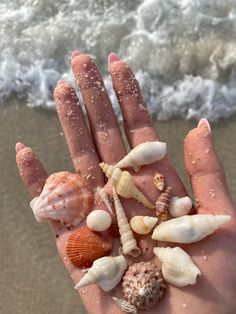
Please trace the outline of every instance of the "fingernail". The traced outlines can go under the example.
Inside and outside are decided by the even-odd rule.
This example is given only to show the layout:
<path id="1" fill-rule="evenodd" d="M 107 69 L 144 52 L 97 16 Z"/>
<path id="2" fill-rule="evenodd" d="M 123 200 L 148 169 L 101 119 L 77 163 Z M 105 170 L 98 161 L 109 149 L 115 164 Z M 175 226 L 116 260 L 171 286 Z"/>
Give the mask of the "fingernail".
<path id="1" fill-rule="evenodd" d="M 117 54 L 112 52 L 112 53 L 109 54 L 108 59 L 108 63 L 111 64 L 112 63 L 120 60 L 120 58 Z"/>
<path id="2" fill-rule="evenodd" d="M 71 59 L 72 59 L 77 56 L 81 55 L 81 52 L 77 50 L 74 50 L 71 55 Z"/>
<path id="3" fill-rule="evenodd" d="M 57 85 L 64 84 L 66 82 L 63 80 L 59 80 L 57 83 Z"/>
<path id="4" fill-rule="evenodd" d="M 200 127 L 204 125 L 208 128 L 209 132 L 211 132 L 211 129 L 209 121 L 205 118 L 201 118 L 198 124 L 198 127 Z"/>
<path id="5" fill-rule="evenodd" d="M 17 144 L 16 142 L 15 149 L 16 153 L 17 153 L 21 150 L 26 147 L 25 145 L 19 142 Z"/>

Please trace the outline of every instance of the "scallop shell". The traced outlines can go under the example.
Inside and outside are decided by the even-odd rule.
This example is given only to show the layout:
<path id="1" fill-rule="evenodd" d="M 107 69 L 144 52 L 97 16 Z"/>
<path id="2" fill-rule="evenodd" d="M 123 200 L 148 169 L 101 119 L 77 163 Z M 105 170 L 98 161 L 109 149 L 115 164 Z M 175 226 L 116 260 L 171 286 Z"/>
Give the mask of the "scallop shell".
<path id="1" fill-rule="evenodd" d="M 155 204 L 156 210 L 157 215 L 158 215 L 168 210 L 171 197 L 171 187 L 169 186 L 164 190 L 165 191 L 161 193 L 157 199 L 157 200 Z"/>
<path id="2" fill-rule="evenodd" d="M 117 219 L 118 224 L 119 228 L 119 232 L 121 237 L 122 250 L 123 254 L 127 255 L 131 255 L 135 257 L 139 256 L 141 252 L 137 245 L 137 243 L 135 239 L 132 231 L 127 219 L 124 209 L 114 188 L 113 189 L 113 196 L 114 200 Z"/>
<path id="3" fill-rule="evenodd" d="M 120 256 L 112 257 L 111 256 L 107 257 L 103 257 L 96 260 L 88 271 L 75 287 L 75 290 L 85 286 L 96 283 L 106 292 L 111 290 L 120 282 L 125 271 L 127 267 L 127 263 L 125 257 L 121 255 Z"/>
<path id="4" fill-rule="evenodd" d="M 137 172 L 140 168 L 140 166 L 144 165 L 148 165 L 160 160 L 165 157 L 167 148 L 166 143 L 156 141 L 154 142 L 145 142 L 138 145 L 134 148 L 121 160 L 116 164 L 116 167 L 122 168 L 131 167 Z"/>
<path id="5" fill-rule="evenodd" d="M 97 190 L 100 197 L 103 202 L 104 203 L 111 214 L 112 216 L 113 214 L 112 207 L 107 194 L 106 190 L 104 188 L 98 187 Z"/>
<path id="6" fill-rule="evenodd" d="M 198 214 L 191 216 L 187 215 L 176 218 L 166 221 L 159 225 L 155 228 L 152 235 L 152 239 L 162 241 L 181 243 L 193 243 L 198 241 L 213 233 L 216 230 L 223 224 L 227 222 L 232 218 L 228 215 L 208 215 Z"/>
<path id="7" fill-rule="evenodd" d="M 120 169 L 110 165 L 104 163 L 100 163 L 100 166 L 103 171 L 106 175 L 111 181 L 116 190 L 117 193 L 121 196 L 125 198 L 133 198 L 142 203 L 142 204 L 148 208 L 154 208 L 155 206 L 149 202 L 142 192 L 138 190 L 130 173 L 126 171 L 121 171 Z"/>
<path id="8" fill-rule="evenodd" d="M 76 225 L 85 218 L 92 208 L 93 204 L 93 194 L 91 190 L 84 185 L 84 179 L 79 175 L 64 171 L 52 174 L 46 181 L 45 185 L 42 192 L 39 197 L 33 199 L 30 204 L 34 213 L 36 220 L 40 222 L 47 220 L 51 220 L 60 221 L 65 224 L 71 226 Z"/>
<path id="9" fill-rule="evenodd" d="M 154 253 L 162 263 L 162 273 L 165 281 L 175 286 L 182 287 L 189 285 L 193 285 L 196 283 L 196 279 L 197 275 L 201 275 L 201 273 L 197 266 L 193 262 L 188 254 L 179 247 L 171 248 L 169 247 L 165 248 L 161 248 L 157 247 L 159 248 L 154 248 Z"/>
<path id="10" fill-rule="evenodd" d="M 158 173 L 157 172 L 154 176 L 153 181 L 154 184 L 159 191 L 163 191 L 165 183 L 164 180 L 164 176 L 162 174 Z"/>
<path id="11" fill-rule="evenodd" d="M 151 231 L 154 227 L 156 224 L 159 218 L 147 216 L 135 216 L 131 218 L 130 223 L 132 230 L 138 234 L 145 235 L 151 232 Z"/>
<path id="12" fill-rule="evenodd" d="M 128 302 L 124 300 L 116 298 L 117 297 L 112 297 L 113 300 L 121 309 L 122 310 L 127 313 L 136 314 L 138 313 L 136 307 Z"/>
<path id="13" fill-rule="evenodd" d="M 66 252 L 69 259 L 72 264 L 78 267 L 90 267 L 95 260 L 101 257 L 110 253 L 112 245 L 106 241 L 99 235 L 90 230 L 88 227 L 80 227 L 71 233 L 68 239 L 66 247 Z"/>
<path id="14" fill-rule="evenodd" d="M 158 301 L 161 297 L 164 291 L 165 287 L 161 273 L 156 266 L 148 262 L 142 262 L 131 265 L 125 274 L 122 285 L 124 297 L 125 297 L 126 301 L 133 305 L 138 309 L 143 309 L 141 310 L 149 309 L 156 305 Z"/>
<path id="15" fill-rule="evenodd" d="M 95 210 L 91 212 L 90 213 L 87 217 L 86 221 L 87 225 L 91 230 L 95 231 L 102 232 L 106 230 L 111 226 L 112 220 L 111 215 L 107 212 L 103 210 Z"/>
<path id="16" fill-rule="evenodd" d="M 170 203 L 169 210 L 170 214 L 174 217 L 178 217 L 186 215 L 189 213 L 193 205 L 191 200 L 188 196 L 184 197 L 178 197 L 176 196 L 171 198 Z"/>

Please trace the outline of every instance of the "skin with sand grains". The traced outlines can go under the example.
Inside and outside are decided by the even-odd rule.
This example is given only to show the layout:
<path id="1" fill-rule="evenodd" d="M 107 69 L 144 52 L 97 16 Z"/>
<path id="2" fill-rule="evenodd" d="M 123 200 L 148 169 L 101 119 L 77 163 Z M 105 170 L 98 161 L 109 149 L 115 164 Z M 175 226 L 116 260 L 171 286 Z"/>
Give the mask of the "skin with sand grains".
<path id="1" fill-rule="evenodd" d="M 221 164 L 214 150 L 210 125 L 206 119 L 201 119 L 197 127 L 189 132 L 185 140 L 184 154 L 186 169 L 189 175 L 196 200 L 198 204 L 198 213 L 227 214 L 232 216 L 232 220 L 214 234 L 195 245 L 188 245 L 184 248 L 201 270 L 202 276 L 198 278 L 196 285 L 180 288 L 169 286 L 163 297 L 155 308 L 144 312 L 148 314 L 161 313 L 181 314 L 190 309 L 192 314 L 198 314 L 200 308 L 202 314 L 216 313 L 225 314 L 236 312 L 236 303 L 235 299 L 236 283 L 235 267 L 236 263 L 236 210 L 227 188 L 224 172 Z M 111 164 L 115 164 L 126 155 L 126 151 L 118 124 L 102 79 L 93 59 L 75 50 L 72 55 L 72 69 L 79 87 L 88 116 L 91 133 L 87 127 L 79 102 L 73 87 L 63 81 L 59 81 L 55 91 L 55 98 L 58 114 L 67 142 L 75 169 L 79 173 L 85 178 L 88 185 L 94 189 L 105 184 L 105 180 L 99 165 L 101 161 Z M 153 127 L 137 81 L 129 66 L 112 52 L 108 59 L 112 82 L 122 111 L 126 136 L 131 148 L 145 141 L 155 141 L 159 139 L 156 131 Z M 154 173 L 159 172 L 163 174 L 167 184 L 172 187 L 174 195 L 185 196 L 186 192 L 182 182 L 166 157 L 160 161 L 142 168 L 138 173 L 133 175 L 137 185 L 145 194 L 151 202 L 155 202 L 157 195 L 157 190 L 152 183 Z M 23 181 L 33 197 L 39 195 L 47 177 L 47 173 L 37 156 L 32 150 L 20 143 L 16 143 L 16 158 L 20 173 Z M 92 285 L 78 290 L 89 314 L 101 313 L 118 314 L 123 313 L 112 300 L 112 294 L 103 292 L 97 285 Z M 70 264 L 66 255 L 66 243 L 71 231 L 59 223 L 51 222 L 52 229 L 57 236 L 56 243 L 61 257 L 75 284 L 79 281 L 83 274 L 79 269 Z M 135 260 L 156 260 L 153 256 L 154 241 L 149 237 L 138 236 L 137 240 L 142 255 Z M 128 218 L 137 215 L 148 215 L 150 210 L 131 200 L 124 200 L 123 205 L 128 208 L 127 213 Z M 115 289 L 115 296 L 121 297 L 121 285 Z M 107 192 L 110 193 L 110 187 L 106 186 Z"/>

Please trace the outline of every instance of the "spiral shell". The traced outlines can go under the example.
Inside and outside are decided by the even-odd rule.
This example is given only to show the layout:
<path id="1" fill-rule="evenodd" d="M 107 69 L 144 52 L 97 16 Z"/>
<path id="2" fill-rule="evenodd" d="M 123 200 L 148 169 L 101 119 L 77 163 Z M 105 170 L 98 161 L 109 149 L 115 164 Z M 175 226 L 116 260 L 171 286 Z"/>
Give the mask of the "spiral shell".
<path id="1" fill-rule="evenodd" d="M 52 174 L 46 181 L 45 185 L 42 192 L 39 197 L 33 199 L 30 204 L 33 210 L 36 220 L 40 222 L 47 220 L 51 220 L 60 221 L 65 224 L 71 226 L 76 225 L 87 216 L 93 205 L 93 194 L 91 190 L 84 185 L 84 179 L 79 175 L 64 171 Z"/>
<path id="2" fill-rule="evenodd" d="M 107 194 L 106 190 L 104 188 L 98 187 L 97 190 L 100 197 L 104 204 L 105 204 L 111 215 L 113 215 L 112 207 Z"/>
<path id="3" fill-rule="evenodd" d="M 164 177 L 163 175 L 159 173 L 155 173 L 153 180 L 153 182 L 156 187 L 159 191 L 163 191 L 165 183 L 164 181 Z"/>
<path id="4" fill-rule="evenodd" d="M 188 196 L 184 197 L 178 197 L 176 196 L 171 198 L 169 209 L 170 214 L 174 217 L 178 217 L 186 215 L 189 213 L 192 207 L 192 202 L 190 198 Z"/>
<path id="5" fill-rule="evenodd" d="M 122 250 L 123 254 L 128 255 L 132 255 L 133 257 L 137 257 L 141 252 L 137 245 L 137 243 L 134 237 L 133 233 L 129 224 L 123 207 L 114 188 L 113 189 L 113 196 L 114 200 L 117 219 L 118 224 L 119 228 L 119 232 L 121 237 Z"/>
<path id="6" fill-rule="evenodd" d="M 116 190 L 117 193 L 121 196 L 125 198 L 133 198 L 142 203 L 142 204 L 148 208 L 154 208 L 154 205 L 149 202 L 142 192 L 138 190 L 130 173 L 126 171 L 121 171 L 120 169 L 105 163 L 100 163 L 100 166 L 103 171 L 106 175 L 111 181 Z"/>
<path id="7" fill-rule="evenodd" d="M 86 221 L 87 225 L 91 230 L 101 232 L 107 230 L 111 226 L 112 220 L 111 216 L 107 211 L 103 210 L 95 210 L 91 212 L 90 213 L 87 217 Z"/>
<path id="8" fill-rule="evenodd" d="M 137 314 L 137 310 L 135 306 L 124 300 L 116 298 L 117 297 L 112 297 L 113 300 L 121 309 L 122 310 L 127 313 L 136 314 Z"/>
<path id="9" fill-rule="evenodd" d="M 99 235 L 90 230 L 88 227 L 80 227 L 71 233 L 68 239 L 66 247 L 66 252 L 69 259 L 72 264 L 78 267 L 90 267 L 95 260 L 103 256 L 108 254 L 111 250 L 111 244 L 106 241 Z"/>
<path id="10" fill-rule="evenodd" d="M 132 230 L 138 234 L 145 235 L 151 232 L 151 231 L 154 227 L 156 224 L 159 218 L 147 216 L 135 216 L 131 218 L 130 223 Z"/>
<path id="11" fill-rule="evenodd" d="M 155 202 L 156 211 L 157 215 L 161 215 L 160 214 L 167 211 L 169 207 L 171 196 L 171 187 L 168 186 L 164 191 L 164 192 L 161 193 L 157 199 L 156 204 Z"/>

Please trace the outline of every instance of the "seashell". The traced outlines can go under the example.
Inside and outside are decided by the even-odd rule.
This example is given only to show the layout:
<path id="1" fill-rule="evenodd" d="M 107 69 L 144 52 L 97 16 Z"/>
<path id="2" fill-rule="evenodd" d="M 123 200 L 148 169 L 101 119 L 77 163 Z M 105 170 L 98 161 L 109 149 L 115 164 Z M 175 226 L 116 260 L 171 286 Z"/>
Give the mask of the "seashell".
<path id="1" fill-rule="evenodd" d="M 116 298 L 117 297 L 112 297 L 113 300 L 121 309 L 122 310 L 127 313 L 136 314 L 137 314 L 137 310 L 135 306 L 124 300 Z"/>
<path id="2" fill-rule="evenodd" d="M 164 291 L 165 287 L 161 273 L 156 266 L 148 262 L 139 262 L 141 263 L 136 263 L 129 267 L 124 276 L 122 285 L 124 297 L 125 297 L 126 301 L 133 305 L 138 309 L 149 309 L 156 305 L 156 304 L 161 297 Z"/>
<path id="3" fill-rule="evenodd" d="M 193 205 L 191 200 L 188 196 L 184 197 L 178 197 L 176 196 L 171 198 L 170 203 L 169 210 L 170 214 L 174 217 L 178 217 L 186 215 L 189 213 Z"/>
<path id="4" fill-rule="evenodd" d="M 88 227 L 84 226 L 77 229 L 71 233 L 68 239 L 66 247 L 66 252 L 69 259 L 72 264 L 78 267 L 90 267 L 94 261 L 99 258 L 110 253 L 112 245 L 106 241 L 99 235 L 90 230 Z"/>
<path id="5" fill-rule="evenodd" d="M 50 175 L 46 182 L 42 192 L 39 197 L 33 199 L 30 204 L 36 219 L 38 222 L 42 222 L 46 220 L 53 220 L 60 221 L 67 225 L 74 226 L 84 219 L 92 208 L 93 204 L 93 194 L 91 190 L 84 185 L 84 179 L 80 175 L 71 173 L 66 171 L 64 172 L 60 172 Z"/>
<path id="6" fill-rule="evenodd" d="M 113 256 L 99 258 L 94 262 L 92 266 L 84 276 L 75 287 L 76 290 L 80 288 L 88 285 L 97 283 L 104 291 L 110 291 L 120 282 L 127 267 L 127 262 L 123 255 L 119 255 L 121 256 L 111 257 Z"/>
<path id="7" fill-rule="evenodd" d="M 156 204 L 155 202 L 156 211 L 157 215 L 158 215 L 168 210 L 170 202 L 171 196 L 171 187 L 169 186 L 164 190 L 165 191 L 161 193 L 157 199 Z"/>
<path id="8" fill-rule="evenodd" d="M 172 219 L 164 222 L 156 227 L 152 235 L 152 239 L 162 241 L 181 243 L 193 243 L 198 241 L 213 233 L 216 230 L 223 224 L 230 220 L 232 216 L 226 215 L 208 215 L 199 214 L 191 216 L 187 215 Z"/>
<path id="9" fill-rule="evenodd" d="M 116 167 L 122 168 L 131 167 L 137 172 L 140 168 L 140 166 L 144 165 L 148 165 L 160 160 L 165 157 L 167 148 L 166 143 L 155 141 L 153 142 L 145 142 L 138 145 L 129 152 L 123 159 L 118 162 L 115 166 Z"/>
<path id="10" fill-rule="evenodd" d="M 112 207 L 107 194 L 106 190 L 104 188 L 98 187 L 97 190 L 99 195 L 101 199 L 104 203 L 111 214 L 112 216 L 113 214 Z"/>
<path id="11" fill-rule="evenodd" d="M 111 181 L 116 190 L 117 193 L 121 196 L 125 198 L 133 198 L 140 202 L 145 206 L 148 208 L 154 208 L 155 206 L 149 202 L 142 192 L 138 190 L 130 173 L 126 171 L 121 171 L 120 169 L 105 163 L 100 163 L 100 166 L 103 171 L 106 175 Z"/>
<path id="12" fill-rule="evenodd" d="M 158 173 L 157 172 L 154 176 L 153 181 L 154 184 L 158 190 L 163 191 L 165 182 L 164 181 L 164 176 L 162 174 Z"/>
<path id="13" fill-rule="evenodd" d="M 131 255 L 135 257 L 139 256 L 141 252 L 137 245 L 137 243 L 134 237 L 133 233 L 129 224 L 123 207 L 116 192 L 114 188 L 113 189 L 113 195 L 116 213 L 119 230 L 119 231 L 121 238 L 122 250 L 123 254 L 127 255 Z"/>
<path id="14" fill-rule="evenodd" d="M 112 220 L 111 215 L 107 212 L 104 210 L 95 210 L 91 212 L 90 213 L 87 217 L 86 221 L 87 225 L 91 230 L 101 232 L 107 230 L 111 226 Z"/>
<path id="15" fill-rule="evenodd" d="M 137 233 L 138 234 L 145 235 L 151 232 L 151 231 L 154 227 L 156 224 L 159 218 L 147 216 L 134 216 L 130 221 L 130 225 L 133 231 Z"/>
<path id="16" fill-rule="evenodd" d="M 197 275 L 201 275 L 201 273 L 197 266 L 193 262 L 189 255 L 179 247 L 171 248 L 170 247 L 162 248 L 156 247 L 158 248 L 154 248 L 154 253 L 162 263 L 162 273 L 165 281 L 175 286 L 182 287 L 189 285 L 193 285 L 196 283 L 196 279 Z"/>

